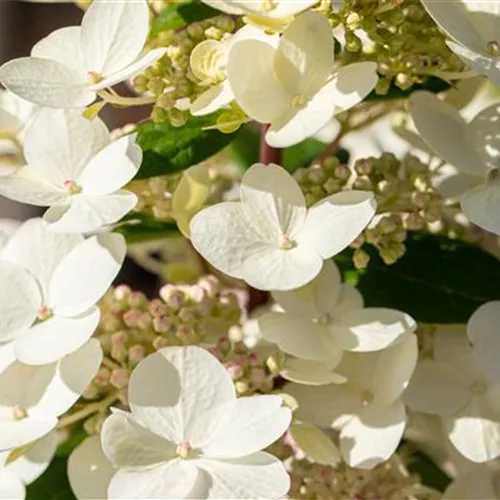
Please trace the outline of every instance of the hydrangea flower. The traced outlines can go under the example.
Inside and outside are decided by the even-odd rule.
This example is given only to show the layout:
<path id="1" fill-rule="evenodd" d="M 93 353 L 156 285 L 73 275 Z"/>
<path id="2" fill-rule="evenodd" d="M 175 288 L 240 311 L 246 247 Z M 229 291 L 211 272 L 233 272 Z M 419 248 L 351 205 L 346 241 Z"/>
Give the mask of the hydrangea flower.
<path id="1" fill-rule="evenodd" d="M 208 262 L 221 271 L 231 276 L 243 279 L 253 287 L 264 290 L 290 290 L 306 284 L 319 274 L 323 265 L 323 261 L 340 252 L 352 242 L 366 226 L 374 214 L 376 204 L 370 192 L 351 190 L 332 195 L 307 209 L 303 195 L 296 181 L 282 168 L 276 165 L 254 164 L 244 175 L 240 190 L 241 202 L 223 202 L 204 209 L 192 219 L 190 227 L 193 246 Z"/>
<path id="2" fill-rule="evenodd" d="M 91 121 L 87 120 L 76 110 L 56 110 L 45 108 L 39 112 L 26 131 L 25 140 L 25 154 L 27 165 L 12 176 L 0 178 L 0 194 L 17 201 L 40 206 L 51 206 L 43 216 L 54 231 L 69 233 L 82 233 L 92 231 L 116 222 L 131 210 L 137 203 L 136 195 L 121 188 L 135 176 L 142 162 L 142 151 L 135 141 L 136 134 L 125 136 L 111 142 L 108 130 L 102 121 L 97 118 Z"/>
<path id="3" fill-rule="evenodd" d="M 228 56 L 227 71 L 228 79 L 237 103 L 249 117 L 258 122 L 271 124 L 265 139 L 270 146 L 282 148 L 294 145 L 312 136 L 331 120 L 335 114 L 346 110 L 359 103 L 377 84 L 376 63 L 370 62 L 353 63 L 334 72 L 333 33 L 328 21 L 320 12 L 309 11 L 298 16 L 285 30 L 279 40 L 274 38 L 242 40 L 234 44 Z"/>
<path id="4" fill-rule="evenodd" d="M 413 332 L 416 328 L 416 323 L 411 317 L 399 311 L 385 308 L 363 308 L 363 297 L 352 285 L 341 283 L 341 274 L 333 261 L 325 261 L 322 271 L 312 282 L 296 290 L 272 292 L 273 298 L 283 310 L 279 312 L 269 312 L 260 317 L 258 321 L 263 337 L 267 340 L 275 343 L 286 353 L 300 358 L 318 361 L 328 361 L 333 364 L 335 358 L 340 362 L 343 351 L 362 352 L 377 351 L 388 347 L 399 340 L 402 335 Z"/>
<path id="5" fill-rule="evenodd" d="M 102 360 L 102 350 L 97 339 L 91 339 L 78 350 L 56 362 L 40 366 L 30 366 L 17 361 L 9 345 L 2 347 L 1 351 L 0 394 L 0 451 L 20 448 L 46 435 L 57 426 L 59 416 L 66 412 L 79 398 L 97 372 Z"/>
<path id="6" fill-rule="evenodd" d="M 12 500 L 24 500 L 26 495 L 26 485 L 30 484 L 38 478 L 47 468 L 55 453 L 57 445 L 57 434 L 52 432 L 35 442 L 25 453 L 13 461 L 8 461 L 11 453 L 8 451 L 0 453 L 0 498 Z"/>
<path id="7" fill-rule="evenodd" d="M 441 416 L 451 442 L 460 453 L 473 462 L 485 462 L 500 456 L 500 413 L 497 400 L 500 393 L 500 386 L 488 377 L 481 365 L 477 363 L 468 344 L 464 328 L 460 325 L 439 328 L 436 334 L 434 349 L 434 359 L 423 359 L 419 362 L 404 397 L 407 404 L 414 410 Z M 492 317 L 489 311 L 483 309 L 479 316 L 473 316 L 468 324 L 469 335 L 471 339 L 492 337 L 496 334 L 496 329 L 491 331 L 492 321 L 498 318 L 498 313 Z M 482 318 L 485 310 L 487 317 Z"/>
<path id="8" fill-rule="evenodd" d="M 283 498 L 291 484 L 282 462 L 268 453 L 260 451 L 278 439 L 288 428 L 291 418 L 290 410 L 282 406 L 282 396 L 265 395 L 237 399 L 233 383 L 225 368 L 208 352 L 197 346 L 164 348 L 141 362 L 132 374 L 129 385 L 129 401 L 131 413 L 116 410 L 104 423 L 101 435 L 104 454 L 119 469 L 111 481 L 108 491 L 109 498 L 202 498 L 221 499 Z"/>
<path id="9" fill-rule="evenodd" d="M 492 500 L 496 500 L 500 499 L 500 485 L 498 481 L 498 475 L 491 469 L 485 466 L 475 466 L 464 472 L 459 474 L 447 488 L 443 495 L 442 500 L 479 500 L 483 499 Z"/>
<path id="10" fill-rule="evenodd" d="M 409 100 L 411 115 L 421 136 L 437 155 L 460 170 L 460 173 L 447 180 L 447 196 L 459 197 L 463 212 L 471 221 L 483 228 L 496 234 L 500 234 L 500 177 L 498 169 L 500 165 L 500 145 L 497 132 L 500 115 L 500 107 L 496 104 L 480 111 L 468 125 L 456 109 L 439 99 L 431 93 L 418 91 L 412 94 Z"/>
<path id="11" fill-rule="evenodd" d="M 500 39 L 498 35 L 500 27 L 500 9 L 498 3 L 494 1 L 457 0 L 452 2 L 445 2 L 438 0 L 422 0 L 423 5 L 434 20 L 454 41 L 447 41 L 448 47 L 460 57 L 466 65 L 489 79 L 496 85 L 500 85 Z"/>
<path id="12" fill-rule="evenodd" d="M 0 272 L 3 284 L 0 290 L 0 342 L 12 342 L 16 357 L 25 364 L 41 365 L 53 362 L 75 351 L 89 339 L 99 323 L 100 313 L 96 303 L 106 291 L 119 271 L 126 252 L 124 237 L 117 234 L 103 234 L 84 240 L 83 236 L 58 234 L 50 231 L 42 219 L 31 219 L 23 224 L 7 243 L 0 253 Z"/>
<path id="13" fill-rule="evenodd" d="M 149 32 L 149 8 L 146 0 L 120 1 L 94 0 L 84 16 L 81 25 L 61 28 L 38 42 L 31 51 L 31 56 L 12 60 L 0 66 L 0 82 L 13 93 L 24 99 L 42 106 L 58 108 L 72 108 L 83 107 L 93 102 L 98 92 L 126 80 L 151 65 L 165 54 L 166 48 L 152 50 L 143 56 L 141 54 Z"/>
<path id="14" fill-rule="evenodd" d="M 287 392 L 298 401 L 299 407 L 294 414 L 301 420 L 325 428 L 332 427 L 339 431 L 340 450 L 345 461 L 352 467 L 369 469 L 386 460 L 396 451 L 404 432 L 406 420 L 406 411 L 401 396 L 413 372 L 417 360 L 418 352 L 416 336 L 408 333 L 397 344 L 379 352 L 367 353 L 346 353 L 337 371 L 346 378 L 346 382 L 339 385 L 335 384 L 316 387 L 294 384 L 287 385 Z"/>

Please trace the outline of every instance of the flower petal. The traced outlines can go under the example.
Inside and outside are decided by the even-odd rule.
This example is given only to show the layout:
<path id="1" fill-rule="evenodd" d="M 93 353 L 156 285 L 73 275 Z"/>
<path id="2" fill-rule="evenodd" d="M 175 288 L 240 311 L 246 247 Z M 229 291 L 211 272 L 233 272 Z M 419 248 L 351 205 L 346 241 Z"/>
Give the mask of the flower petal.
<path id="1" fill-rule="evenodd" d="M 482 157 L 485 165 L 490 168 L 496 168 L 500 167 L 500 139 L 497 131 L 500 118 L 500 107 L 497 103 L 480 111 L 468 125 L 469 134 L 476 147 L 477 150 Z"/>
<path id="2" fill-rule="evenodd" d="M 204 459 L 197 461 L 197 466 L 210 475 L 210 480 L 206 480 L 204 485 L 198 490 L 203 498 L 217 500 L 225 498 L 250 500 L 258 498 L 275 499 L 284 498 L 290 487 L 290 479 L 282 462 L 268 453 L 260 452 L 237 459 L 227 460 L 214 460 Z"/>
<path id="3" fill-rule="evenodd" d="M 193 116 L 203 116 L 214 112 L 229 104 L 234 98 L 233 93 L 228 80 L 225 80 L 224 82 L 218 85 L 211 87 L 196 98 L 190 106 L 190 111 Z"/>
<path id="4" fill-rule="evenodd" d="M 95 500 L 101 500 L 107 497 L 107 492 L 110 481 L 115 472 L 115 469 L 103 453 L 99 436 L 95 435 L 85 439 L 81 444 L 74 449 L 68 459 L 68 478 L 72 489 L 76 497 L 80 499 Z"/>
<path id="5" fill-rule="evenodd" d="M 332 257 L 344 249 L 361 233 L 375 213 L 376 204 L 372 194 L 368 192 L 352 190 L 334 194 L 315 204 L 309 210 L 304 224 L 297 238 L 299 243 L 304 242 L 311 246 L 325 259 Z"/>
<path id="6" fill-rule="evenodd" d="M 0 67 L 0 82 L 9 90 L 21 98 L 41 106 L 59 108 L 81 108 L 93 102 L 96 97 L 95 92 L 89 90 L 87 83 L 81 79 L 81 74 L 69 67 L 56 61 L 45 59 L 29 57 L 10 60 Z"/>
<path id="7" fill-rule="evenodd" d="M 493 181 L 486 184 L 475 187 L 465 192 L 460 198 L 461 207 L 465 215 L 475 224 L 495 234 L 500 235 L 500 183 Z"/>
<path id="8" fill-rule="evenodd" d="M 327 434 L 314 425 L 297 422 L 292 424 L 289 431 L 293 440 L 300 450 L 304 452 L 307 458 L 318 464 L 336 467 L 339 463 L 341 459 L 340 451 Z"/>
<path id="9" fill-rule="evenodd" d="M 296 358 L 287 358 L 283 364 L 280 374 L 287 380 L 307 385 L 313 385 L 342 384 L 347 381 L 345 377 L 334 371 L 341 361 L 343 351 L 339 350 L 331 356 L 329 360 L 325 362 L 321 362 Z"/>
<path id="10" fill-rule="evenodd" d="M 206 435 L 206 442 L 200 444 L 204 456 L 212 458 L 219 458 L 228 459 L 242 457 L 259 451 L 270 445 L 285 433 L 291 423 L 291 413 L 289 409 L 283 406 L 283 400 L 281 396 L 265 395 L 240 398 L 226 405 L 226 410 L 223 415 L 216 431 L 210 435 Z"/>
<path id="11" fill-rule="evenodd" d="M 78 316 L 71 318 L 66 318 L 59 316 L 54 316 L 47 320 L 34 325 L 20 334 L 15 341 L 14 348 L 16 357 L 22 362 L 31 365 L 42 365 L 54 362 L 77 350 L 88 340 L 97 328 L 100 317 L 100 312 L 97 306 Z"/>
<path id="12" fill-rule="evenodd" d="M 15 474 L 10 471 L 6 469 L 0 469 L 0 498 L 10 500 L 24 500 L 26 497 L 26 489 L 23 483 Z"/>
<path id="13" fill-rule="evenodd" d="M 452 368 L 446 364 L 438 361 L 428 360 L 424 359 L 418 363 L 414 373 L 406 390 L 403 397 L 407 405 L 411 408 L 417 411 L 431 414 L 442 415 L 453 415 L 467 404 L 470 396 L 466 380 Z"/>
<path id="14" fill-rule="evenodd" d="M 235 399 L 235 390 L 230 377 L 222 365 L 208 352 L 197 346 L 165 348 L 149 356 L 140 363 L 134 371 L 129 382 L 129 396 L 130 406 L 134 415 L 147 424 L 149 428 L 161 436 L 176 442 L 188 440 L 194 448 L 216 429 L 220 421 L 213 416 L 225 404 Z"/>
<path id="15" fill-rule="evenodd" d="M 413 93 L 409 100 L 409 109 L 417 130 L 425 141 L 438 156 L 464 172 L 472 175 L 481 176 L 486 173 L 486 167 L 480 154 L 476 151 L 472 138 L 469 133 L 465 122 L 458 111 L 449 104 L 441 100 L 429 92 L 418 91 Z"/>
<path id="16" fill-rule="evenodd" d="M 230 3 L 236 7 L 239 6 L 244 12 L 253 13 L 259 16 L 272 19 L 280 19 L 295 15 L 313 6 L 316 2 L 312 0 L 296 0 L 292 2 L 288 0 L 280 0 L 276 2 L 271 10 L 267 11 L 262 8 L 262 4 L 253 0 L 234 0 Z"/>
<path id="17" fill-rule="evenodd" d="M 2 414 L 0 417 L 0 450 L 10 450 L 22 447 L 46 435 L 56 427 L 58 421 L 56 416 L 51 415 L 29 416 L 21 420 L 14 420 L 11 418 L 5 418 Z"/>
<path id="18" fill-rule="evenodd" d="M 398 400 L 390 406 L 384 406 L 370 405 L 352 418 L 342 429 L 340 435 L 340 449 L 345 461 L 352 467 L 363 469 L 371 469 L 378 464 L 387 460 L 396 450 L 404 433 L 406 414 L 404 404 Z"/>
<path id="19" fill-rule="evenodd" d="M 101 75 L 109 75 L 124 68 L 133 62 L 138 56 L 143 48 L 147 38 L 149 29 L 149 11 L 147 3 L 143 1 L 125 2 L 115 2 L 97 1 L 91 5 L 86 12 L 82 21 L 81 34 L 81 45 L 88 71 L 96 72 Z"/>
<path id="20" fill-rule="evenodd" d="M 386 348 L 392 345 L 406 334 L 412 332 L 416 329 L 416 323 L 410 316 L 399 311 L 385 308 L 367 308 L 358 310 L 350 311 L 341 315 L 330 327 L 330 332 L 334 340 L 342 349 L 354 352 L 365 352 L 378 351 Z"/>
<path id="21" fill-rule="evenodd" d="M 112 224 L 118 221 L 135 207 L 137 203 L 137 197 L 135 194 L 125 190 L 121 190 L 113 194 L 101 196 L 94 196 L 76 195 L 70 199 L 71 204 L 65 205 L 56 205 L 48 209 L 44 215 L 44 220 L 50 224 L 50 229 L 55 232 L 68 233 L 85 233 L 97 230 L 104 226 Z"/>
<path id="22" fill-rule="evenodd" d="M 115 233 L 109 234 L 104 233 L 90 238 L 73 249 L 61 262 L 54 272 L 49 289 L 49 303 L 55 314 L 66 317 L 70 317 L 84 313 L 98 301 L 106 292 L 118 273 L 126 255 L 126 244 L 123 236 Z"/>
<path id="23" fill-rule="evenodd" d="M 136 143 L 137 134 L 131 134 L 112 142 L 95 156 L 83 170 L 78 179 L 78 184 L 82 187 L 85 194 L 100 195 L 111 194 L 120 189 L 132 179 L 136 174 L 142 162 L 142 150 Z"/>

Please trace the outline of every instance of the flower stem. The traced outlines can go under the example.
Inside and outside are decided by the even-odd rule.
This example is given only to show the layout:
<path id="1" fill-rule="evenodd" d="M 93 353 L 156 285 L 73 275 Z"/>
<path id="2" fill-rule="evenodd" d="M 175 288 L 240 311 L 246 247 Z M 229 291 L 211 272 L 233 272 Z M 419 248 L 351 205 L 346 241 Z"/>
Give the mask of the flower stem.
<path id="1" fill-rule="evenodd" d="M 75 423 L 93 414 L 101 411 L 106 409 L 113 403 L 118 399 L 118 393 L 116 392 L 104 399 L 98 402 L 90 404 L 86 406 L 82 409 L 59 420 L 57 427 L 59 429 L 66 427 Z"/>
<path id="2" fill-rule="evenodd" d="M 156 103 L 156 97 L 125 97 L 117 95 L 105 90 L 102 90 L 96 93 L 105 101 L 110 104 L 127 107 L 134 106 L 139 106 Z"/>
<path id="3" fill-rule="evenodd" d="M 261 124 L 260 141 L 260 150 L 259 159 L 261 163 L 266 164 L 274 163 L 280 165 L 282 161 L 282 149 L 274 148 L 268 145 L 265 139 L 266 133 L 270 126 L 269 124 Z"/>

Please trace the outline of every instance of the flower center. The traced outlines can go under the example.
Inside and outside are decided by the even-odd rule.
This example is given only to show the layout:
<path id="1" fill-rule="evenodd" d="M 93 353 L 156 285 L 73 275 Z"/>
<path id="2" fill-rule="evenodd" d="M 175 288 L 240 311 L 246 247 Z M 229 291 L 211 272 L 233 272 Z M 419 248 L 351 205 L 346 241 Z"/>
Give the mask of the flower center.
<path id="1" fill-rule="evenodd" d="M 180 458 L 185 459 L 189 458 L 192 454 L 193 449 L 188 441 L 183 441 L 179 442 L 176 448 L 176 453 Z"/>
<path id="2" fill-rule="evenodd" d="M 97 84 L 101 82 L 104 78 L 100 73 L 91 71 L 87 73 L 87 79 L 88 83 L 93 84 Z"/>
<path id="3" fill-rule="evenodd" d="M 306 97 L 302 94 L 298 94 L 293 97 L 291 101 L 291 106 L 296 109 L 300 109 L 304 108 L 307 103 L 307 101 Z"/>
<path id="4" fill-rule="evenodd" d="M 283 235 L 279 245 L 280 250 L 289 250 L 296 247 L 297 245 L 295 241 L 291 239 L 288 235 Z"/>
<path id="5" fill-rule="evenodd" d="M 27 410 L 19 405 L 15 405 L 12 410 L 12 415 L 14 420 L 17 421 L 22 420 L 28 417 L 28 415 Z"/>
<path id="6" fill-rule="evenodd" d="M 322 314 L 322 315 L 314 317 L 313 320 L 314 323 L 321 326 L 325 326 L 331 323 L 332 319 L 330 315 L 331 314 L 326 313 Z"/>
<path id="7" fill-rule="evenodd" d="M 484 394 L 487 390 L 487 386 L 484 382 L 480 381 L 477 381 L 470 386 L 470 390 L 472 394 L 481 395 L 479 394 Z"/>
<path id="8" fill-rule="evenodd" d="M 364 390 L 361 397 L 362 401 L 362 405 L 365 407 L 369 405 L 373 402 L 374 398 L 374 396 L 372 392 L 367 390 Z"/>
<path id="9" fill-rule="evenodd" d="M 262 0 L 261 5 L 261 11 L 265 12 L 269 12 L 275 9 L 276 8 L 276 4 L 275 0 Z"/>
<path id="10" fill-rule="evenodd" d="M 74 181 L 70 180 L 66 180 L 63 184 L 68 194 L 72 195 L 81 193 L 82 192 L 82 188 Z"/>
<path id="11" fill-rule="evenodd" d="M 40 307 L 37 318 L 40 321 L 44 321 L 50 319 L 53 315 L 53 310 L 45 304 Z"/>
<path id="12" fill-rule="evenodd" d="M 500 45 L 496 40 L 492 40 L 487 42 L 486 47 L 486 51 L 488 55 L 492 56 L 496 56 L 500 55 Z"/>

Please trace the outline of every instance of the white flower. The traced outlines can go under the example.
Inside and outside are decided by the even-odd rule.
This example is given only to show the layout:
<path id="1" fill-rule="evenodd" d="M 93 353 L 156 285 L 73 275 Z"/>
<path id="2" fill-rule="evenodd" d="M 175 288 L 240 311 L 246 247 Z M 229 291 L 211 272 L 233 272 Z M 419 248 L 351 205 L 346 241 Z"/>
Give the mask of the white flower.
<path id="1" fill-rule="evenodd" d="M 489 231 L 500 234 L 500 173 L 498 169 L 500 165 L 500 143 L 498 139 L 498 122 L 500 118 L 500 107 L 496 105 L 488 107 L 475 116 L 471 122 L 467 124 L 456 109 L 439 99 L 431 93 L 418 91 L 412 94 L 409 100 L 411 114 L 419 133 L 426 142 L 435 152 L 440 157 L 460 170 L 459 174 L 447 179 L 447 195 L 459 196 L 463 212 L 472 222 Z"/>
<path id="2" fill-rule="evenodd" d="M 496 500 L 500 499 L 500 486 L 498 474 L 484 465 L 475 467 L 459 475 L 448 487 L 444 493 L 442 500 Z"/>
<path id="3" fill-rule="evenodd" d="M 208 262 L 221 271 L 231 276 L 243 279 L 253 287 L 264 290 L 289 290 L 306 284 L 319 274 L 325 260 L 340 252 L 356 238 L 366 226 L 374 214 L 376 205 L 372 193 L 364 191 L 345 191 L 328 197 L 307 209 L 303 195 L 294 178 L 278 165 L 254 164 L 244 175 L 241 186 L 241 202 L 224 202 L 204 209 L 193 218 L 190 226 L 193 245 Z"/>
<path id="4" fill-rule="evenodd" d="M 435 21 L 454 41 L 447 41 L 448 47 L 460 57 L 469 67 L 488 78 L 496 85 L 500 85 L 500 39 L 498 35 L 500 28 L 500 11 L 499 4 L 495 1 L 458 0 L 450 2 L 435 0 L 422 0 L 422 4 Z"/>
<path id="5" fill-rule="evenodd" d="M 238 42 L 246 39 L 277 40 L 277 35 L 269 35 L 254 26 L 246 25 L 228 38 L 221 41 L 213 40 L 206 40 L 195 46 L 190 56 L 190 66 L 193 73 L 200 81 L 198 85 L 207 87 L 207 90 L 196 98 L 189 108 L 193 116 L 200 116 L 210 114 L 229 104 L 235 98 L 226 74 L 226 65 L 231 48 Z"/>
<path id="6" fill-rule="evenodd" d="M 418 352 L 416 336 L 409 333 L 397 344 L 380 352 L 372 353 L 346 353 L 337 370 L 348 379 L 345 383 L 340 385 L 335 384 L 316 387 L 293 384 L 287 385 L 287 392 L 297 400 L 299 407 L 295 414 L 300 420 L 314 424 L 324 428 L 332 427 L 340 431 L 340 450 L 344 459 L 350 466 L 365 469 L 369 469 L 386 460 L 394 453 L 402 437 L 405 428 L 406 412 L 401 395 L 410 378 L 416 364 Z"/>
<path id="7" fill-rule="evenodd" d="M 442 416 L 449 439 L 460 453 L 473 462 L 485 462 L 500 455 L 500 410 L 498 404 L 500 386 L 489 379 L 474 359 L 462 325 L 439 327 L 435 340 L 434 351 L 434 359 L 424 359 L 420 361 L 404 396 L 406 403 L 413 409 L 426 413 Z M 473 338 L 479 338 L 493 332 L 475 330 L 475 326 L 482 326 L 477 317 L 469 322 L 468 329 L 474 328 L 474 333 L 469 335 Z"/>
<path id="8" fill-rule="evenodd" d="M 44 436 L 57 426 L 58 417 L 66 412 L 79 398 L 97 372 L 102 359 L 102 352 L 99 342 L 95 339 L 91 339 L 79 349 L 57 362 L 40 366 L 31 366 L 16 361 L 12 352 L 6 354 L 5 351 L 12 351 L 9 345 L 2 347 L 2 358 L 11 358 L 2 364 L 7 366 L 0 374 L 0 451 L 22 447 Z"/>
<path id="9" fill-rule="evenodd" d="M 45 108 L 40 111 L 25 132 L 25 154 L 27 165 L 12 176 L 0 178 L 0 194 L 20 202 L 41 206 L 50 206 L 44 217 L 54 231 L 69 233 L 81 233 L 93 231 L 105 225 L 115 223 L 136 205 L 137 197 L 133 193 L 120 189 L 136 175 L 142 160 L 142 151 L 135 142 L 136 134 L 125 136 L 111 142 L 109 133 L 103 122 L 97 118 L 91 121 L 87 120 L 76 110 L 56 110 Z"/>
<path id="10" fill-rule="evenodd" d="M 76 350 L 88 340 L 98 325 L 100 313 L 96 303 L 106 291 L 118 273 L 126 253 L 124 238 L 117 234 L 103 234 L 84 240 L 82 236 L 57 234 L 49 230 L 46 223 L 40 219 L 31 219 L 23 224 L 2 250 L 0 257 L 0 273 L 2 280 L 0 291 L 0 342 L 12 342 L 16 357 L 23 363 L 37 365 L 51 363 Z"/>
<path id="11" fill-rule="evenodd" d="M 343 351 L 366 352 L 384 349 L 398 341 L 402 335 L 413 332 L 416 327 L 415 321 L 407 315 L 396 310 L 381 308 L 363 308 L 363 299 L 360 293 L 350 284 L 341 284 L 341 274 L 333 261 L 325 261 L 322 271 L 312 282 L 296 290 L 277 292 L 272 292 L 273 299 L 283 308 L 283 312 L 269 312 L 259 318 L 259 327 L 265 339 L 278 345 L 283 352 L 300 358 L 318 361 L 330 361 L 333 365 L 335 358 L 340 362 Z"/>
<path id="12" fill-rule="evenodd" d="M 296 144 L 313 135 L 319 130 L 337 113 L 348 109 L 360 102 L 375 86 L 377 81 L 376 64 L 372 62 L 354 63 L 338 70 L 332 75 L 334 68 L 333 33 L 327 20 L 321 13 L 310 11 L 299 16 L 286 29 L 280 39 L 267 38 L 263 40 L 245 40 L 235 43 L 229 54 L 227 66 L 228 79 L 236 100 L 246 114 L 256 122 L 271 124 L 266 136 L 267 144 L 276 147 L 286 147 Z"/>
<path id="13" fill-rule="evenodd" d="M 81 500 L 101 500 L 107 498 L 107 491 L 112 477 L 116 470 L 103 453 L 99 435 L 86 438 L 78 447 L 76 447 L 72 452 L 68 460 L 68 478 L 72 489 L 76 497 Z"/>
<path id="14" fill-rule="evenodd" d="M 282 396 L 256 396 L 237 399 L 233 384 L 226 370 L 212 355 L 200 348 L 194 346 L 165 348 L 143 360 L 132 374 L 129 386 L 129 398 L 131 413 L 116 411 L 104 422 L 101 435 L 104 453 L 119 470 L 112 479 L 108 492 L 109 498 L 117 499 L 146 498 L 200 498 L 223 499 L 281 498 L 288 492 L 289 478 L 282 463 L 276 458 L 261 450 L 277 440 L 288 428 L 291 418 L 290 410 L 282 406 Z"/>
<path id="15" fill-rule="evenodd" d="M 0 219 L 0 252 L 7 242 L 17 230 L 20 227 L 21 223 L 14 219 L 10 219 Z"/>
<path id="16" fill-rule="evenodd" d="M 9 61 L 0 67 L 0 82 L 8 89 L 20 97 L 42 106 L 61 108 L 83 107 L 93 102 L 96 98 L 96 93 L 125 80 L 148 67 L 165 54 L 166 49 L 154 49 L 142 57 L 141 54 L 149 32 L 149 10 L 146 0 L 120 1 L 95 0 L 84 15 L 81 26 L 67 27 L 57 30 L 37 43 L 31 51 L 31 57 L 25 57 Z"/>
<path id="17" fill-rule="evenodd" d="M 36 480 L 46 469 L 50 463 L 55 453 L 57 445 L 57 436 L 55 432 L 51 432 L 30 446 L 26 452 L 14 460 L 7 463 L 11 452 L 8 451 L 0 453 L 0 498 L 11 500 L 24 500 L 26 492 L 24 487 Z"/>

